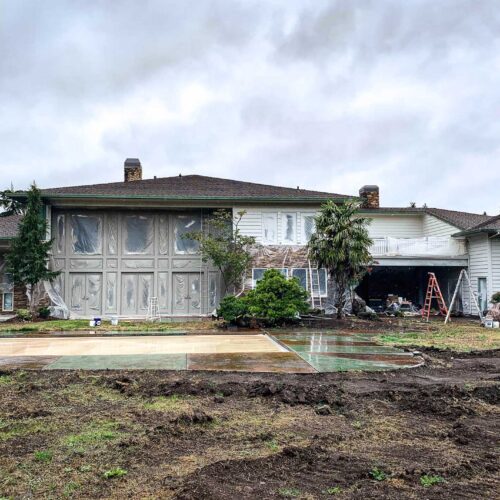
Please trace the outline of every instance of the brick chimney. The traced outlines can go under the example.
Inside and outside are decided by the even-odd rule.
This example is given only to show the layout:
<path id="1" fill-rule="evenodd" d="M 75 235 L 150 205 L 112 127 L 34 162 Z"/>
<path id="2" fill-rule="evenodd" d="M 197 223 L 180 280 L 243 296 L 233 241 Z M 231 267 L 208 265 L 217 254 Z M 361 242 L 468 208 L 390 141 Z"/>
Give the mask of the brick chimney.
<path id="1" fill-rule="evenodd" d="M 375 185 L 364 185 L 359 191 L 359 195 L 361 199 L 362 205 L 361 203 L 361 208 L 369 208 L 367 209 L 375 208 L 379 208 L 380 199 L 379 196 L 379 187 Z"/>
<path id="2" fill-rule="evenodd" d="M 124 181 L 127 182 L 142 180 L 142 167 L 139 158 L 127 158 L 124 163 Z"/>

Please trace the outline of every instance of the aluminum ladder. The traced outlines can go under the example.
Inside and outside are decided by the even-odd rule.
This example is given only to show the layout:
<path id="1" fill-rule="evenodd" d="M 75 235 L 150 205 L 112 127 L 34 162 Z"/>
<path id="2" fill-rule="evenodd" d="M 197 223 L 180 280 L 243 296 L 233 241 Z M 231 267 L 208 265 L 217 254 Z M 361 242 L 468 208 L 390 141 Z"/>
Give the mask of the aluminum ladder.
<path id="1" fill-rule="evenodd" d="M 322 302 L 320 282 L 319 273 L 319 269 L 315 268 L 315 269 L 312 268 L 310 260 L 308 261 L 309 271 L 309 288 L 311 300 L 311 308 L 316 309 L 323 310 Z"/>
<path id="2" fill-rule="evenodd" d="M 149 300 L 148 305 L 147 320 L 153 322 L 162 320 L 161 319 L 158 303 L 158 298 L 156 297 L 150 297 Z"/>

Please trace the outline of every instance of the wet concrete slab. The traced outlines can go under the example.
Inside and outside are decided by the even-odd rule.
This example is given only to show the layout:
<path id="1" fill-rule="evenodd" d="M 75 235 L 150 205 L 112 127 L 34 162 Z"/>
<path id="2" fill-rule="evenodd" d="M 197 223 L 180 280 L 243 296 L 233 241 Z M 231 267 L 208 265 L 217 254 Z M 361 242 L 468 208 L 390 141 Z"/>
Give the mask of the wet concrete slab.
<path id="1" fill-rule="evenodd" d="M 245 353 L 223 354 L 189 354 L 187 366 L 189 370 L 209 370 L 232 371 L 257 372 L 294 373 L 316 373 L 315 369 L 303 360 L 296 354 L 292 352 L 279 352 L 277 353 Z"/>
<path id="2" fill-rule="evenodd" d="M 187 354 L 148 354 L 146 355 L 116 355 L 62 356 L 42 369 L 47 370 L 63 369 L 102 370 L 107 369 L 114 370 L 125 369 L 129 370 L 131 369 L 186 370 L 187 364 Z"/>
<path id="3" fill-rule="evenodd" d="M 14 357 L 10 356 L 8 357 L 0 357 L 0 369 L 41 369 L 60 358 L 56 356 L 26 356 Z"/>

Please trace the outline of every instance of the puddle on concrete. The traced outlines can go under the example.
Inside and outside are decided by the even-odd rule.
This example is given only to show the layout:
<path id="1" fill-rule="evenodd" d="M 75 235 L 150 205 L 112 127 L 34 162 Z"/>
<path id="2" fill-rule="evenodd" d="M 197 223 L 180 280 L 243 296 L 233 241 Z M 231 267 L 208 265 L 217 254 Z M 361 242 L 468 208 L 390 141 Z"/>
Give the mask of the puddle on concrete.
<path id="1" fill-rule="evenodd" d="M 273 334 L 275 339 L 294 352 L 320 372 L 327 372 L 351 370 L 383 370 L 414 367 L 422 363 L 422 359 L 396 348 L 378 345 L 371 336 L 362 334 L 354 334 L 334 332 L 279 332 Z"/>

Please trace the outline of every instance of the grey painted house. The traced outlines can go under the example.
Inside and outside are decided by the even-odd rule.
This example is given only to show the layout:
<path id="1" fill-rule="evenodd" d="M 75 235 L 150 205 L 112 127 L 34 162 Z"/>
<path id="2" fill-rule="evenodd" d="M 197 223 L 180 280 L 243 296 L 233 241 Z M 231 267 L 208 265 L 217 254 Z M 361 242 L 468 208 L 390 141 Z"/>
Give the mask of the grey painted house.
<path id="1" fill-rule="evenodd" d="M 311 270 L 304 247 L 314 229 L 314 216 L 323 202 L 329 198 L 341 203 L 347 199 L 360 199 L 363 205 L 361 212 L 372 219 L 370 230 L 374 243 L 372 252 L 378 264 L 358 287 L 358 293 L 366 299 L 380 300 L 390 293 L 396 293 L 416 302 L 422 302 L 428 271 L 435 271 L 447 296 L 451 293 L 461 268 L 469 268 L 475 288 L 485 304 L 493 292 L 500 289 L 500 241 L 497 217 L 430 208 L 383 208 L 379 206 L 379 194 L 377 186 L 366 186 L 355 196 L 257 184 L 195 175 L 143 179 L 140 161 L 128 158 L 124 166 L 123 182 L 44 189 L 42 193 L 54 246 L 51 267 L 62 271 L 54 286 L 72 313 L 79 316 L 112 315 L 139 317 L 146 314 L 150 297 L 157 297 L 161 315 L 196 316 L 209 314 L 220 301 L 220 280 L 217 270 L 201 261 L 196 242 L 182 237 L 185 233 L 207 228 L 212 210 L 220 208 L 246 212 L 239 229 L 257 239 L 252 267 L 248 273 L 245 287 L 253 287 L 266 268 L 279 268 L 284 275 L 297 277 L 309 291 L 313 280 L 318 282 L 324 306 L 330 304 L 332 289 L 324 270 Z M 0 237 L 5 249 L 18 221 L 0 218 Z M 470 302 L 464 294 L 462 308 L 469 313 Z"/>

